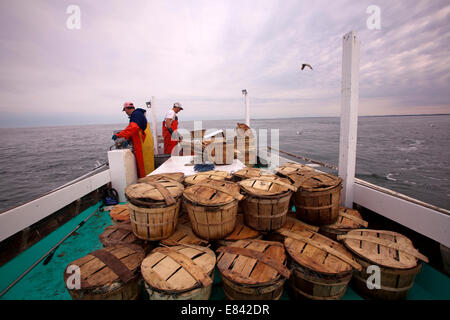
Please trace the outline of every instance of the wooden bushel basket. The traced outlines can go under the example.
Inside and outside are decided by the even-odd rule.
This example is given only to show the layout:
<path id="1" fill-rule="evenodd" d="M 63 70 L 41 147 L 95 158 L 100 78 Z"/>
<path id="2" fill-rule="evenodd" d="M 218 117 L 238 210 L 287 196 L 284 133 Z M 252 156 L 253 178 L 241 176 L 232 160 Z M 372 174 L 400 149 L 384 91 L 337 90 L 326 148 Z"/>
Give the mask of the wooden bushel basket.
<path id="1" fill-rule="evenodd" d="M 186 187 L 191 186 L 197 184 L 195 183 L 203 182 L 203 180 L 208 180 L 227 181 L 231 179 L 231 177 L 227 171 L 213 170 L 211 171 L 201 172 L 194 175 L 189 176 L 185 178 L 184 183 Z"/>
<path id="2" fill-rule="evenodd" d="M 277 174 L 283 177 L 287 177 L 291 174 L 295 174 L 305 172 L 315 172 L 315 169 L 309 166 L 303 164 L 291 162 L 288 162 L 276 168 L 275 170 Z"/>
<path id="3" fill-rule="evenodd" d="M 155 182 L 167 180 L 174 180 L 180 183 L 183 183 L 184 177 L 184 173 L 180 172 L 174 172 L 170 173 L 164 173 L 151 175 L 138 179 L 138 183 L 153 182 Z"/>
<path id="4" fill-rule="evenodd" d="M 342 188 L 342 179 L 334 175 L 323 173 L 318 173 L 314 171 L 302 171 L 304 172 L 290 174 L 288 178 L 293 181 L 295 186 L 298 187 L 298 191 L 294 193 L 293 200 L 296 210 L 297 217 L 306 222 L 318 226 L 332 224 L 338 220 L 339 212 L 340 192 Z"/>
<path id="5" fill-rule="evenodd" d="M 129 220 L 124 222 L 118 223 L 114 225 L 106 227 L 103 233 L 99 237 L 100 241 L 104 247 L 110 247 L 120 245 L 134 244 L 142 248 L 146 254 L 152 250 L 154 246 L 151 242 L 140 239 L 136 237 L 132 230 L 131 223 Z"/>
<path id="6" fill-rule="evenodd" d="M 238 183 L 246 196 L 242 203 L 242 207 L 244 212 L 245 223 L 252 228 L 259 231 L 269 231 L 281 228 L 285 224 L 291 196 L 296 189 L 287 179 L 277 177 L 261 176 L 262 177 L 243 180 Z"/>
<path id="7" fill-rule="evenodd" d="M 283 243 L 286 236 L 282 234 L 282 232 L 287 231 L 295 232 L 295 231 L 307 229 L 312 231 L 317 232 L 319 231 L 319 227 L 313 226 L 305 223 L 295 218 L 295 215 L 291 213 L 287 213 L 286 221 L 285 225 L 281 228 L 273 231 L 267 236 L 267 240 L 273 241 L 277 241 Z"/>
<path id="8" fill-rule="evenodd" d="M 142 263 L 141 268 L 142 275 L 145 281 L 145 287 L 149 295 L 149 300 L 208 300 L 210 296 L 212 287 L 214 269 L 216 261 L 216 257 L 214 253 L 211 249 L 205 247 L 180 245 L 172 247 L 159 247 L 155 249 L 146 257 Z"/>
<path id="9" fill-rule="evenodd" d="M 226 246 L 230 245 L 235 242 L 240 240 L 259 239 L 263 238 L 260 232 L 249 227 L 244 224 L 244 219 L 243 214 L 237 214 L 236 222 L 235 227 L 232 233 L 227 236 L 222 240 L 218 240 L 216 243 L 216 246 Z"/>
<path id="10" fill-rule="evenodd" d="M 349 282 L 351 280 L 353 269 L 361 270 L 361 266 L 356 262 L 351 253 L 346 250 L 344 246 L 322 235 L 310 230 L 305 229 L 294 231 L 282 231 L 281 233 L 286 236 L 284 243 L 289 256 L 290 266 L 294 268 L 292 275 L 289 282 L 290 295 L 295 299 L 326 300 L 334 300 L 341 299 L 345 293 Z"/>
<path id="11" fill-rule="evenodd" d="M 234 231 L 238 206 L 238 201 L 244 197 L 239 193 L 239 187 L 233 182 L 210 180 L 203 180 L 203 182 L 186 188 L 183 194 L 183 205 L 189 216 L 194 233 L 203 239 L 212 240 L 222 239 Z"/>
<path id="12" fill-rule="evenodd" d="M 350 231 L 345 235 L 338 236 L 338 239 L 343 241 L 345 246 L 354 254 L 358 262 L 362 265 L 363 269 L 354 275 L 351 285 L 353 289 L 365 298 L 381 300 L 397 300 L 406 299 L 408 291 L 413 285 L 415 277 L 421 270 L 422 263 L 420 260 L 428 262 L 428 258 L 415 249 L 410 239 L 398 233 L 390 231 L 380 230 L 359 229 Z M 372 265 L 379 266 L 381 275 L 380 280 L 381 289 L 368 289 L 367 280 L 373 273 L 367 273 L 367 268 Z"/>
<path id="13" fill-rule="evenodd" d="M 209 242 L 196 236 L 192 229 L 192 224 L 191 226 L 190 220 L 187 214 L 182 214 L 179 218 L 178 224 L 176 230 L 169 238 L 161 240 L 160 243 L 167 246 L 187 245 L 191 245 L 208 246 Z"/>
<path id="14" fill-rule="evenodd" d="M 263 171 L 259 168 L 251 168 L 247 167 L 233 173 L 232 176 L 233 181 L 237 182 L 248 179 L 261 177 L 262 176 L 269 176 L 274 177 L 275 175 L 270 173 L 270 172 Z"/>
<path id="15" fill-rule="evenodd" d="M 216 251 L 220 253 L 217 264 L 222 277 L 224 291 L 228 300 L 277 300 L 281 297 L 285 280 L 289 278 L 290 272 L 286 266 L 286 255 L 283 245 L 277 242 L 258 240 L 240 240 L 230 245 L 219 247 Z"/>
<path id="16" fill-rule="evenodd" d="M 350 231 L 355 229 L 366 228 L 368 227 L 368 222 L 362 219 L 361 215 L 357 210 L 343 207 L 340 207 L 339 215 L 337 221 L 330 225 L 324 225 L 320 227 L 319 232 L 320 233 L 336 241 L 338 235 L 343 235 Z"/>
<path id="17" fill-rule="evenodd" d="M 176 229 L 181 201 L 180 198 L 183 191 L 183 185 L 173 180 L 161 180 L 157 182 L 149 182 L 131 185 L 126 188 L 126 195 L 129 201 L 130 219 L 134 234 L 139 238 L 144 240 L 153 241 L 164 239 L 169 237 Z"/>
<path id="18" fill-rule="evenodd" d="M 64 271 L 64 280 L 66 287 L 77 285 L 71 282 L 71 275 L 74 275 L 77 266 L 79 269 L 81 281 L 79 289 L 68 289 L 69 293 L 74 300 L 134 300 L 138 299 L 141 289 L 142 280 L 139 272 L 141 263 L 144 258 L 144 252 L 140 247 L 133 245 L 121 245 L 106 248 L 92 252 L 85 256 L 69 264 Z"/>

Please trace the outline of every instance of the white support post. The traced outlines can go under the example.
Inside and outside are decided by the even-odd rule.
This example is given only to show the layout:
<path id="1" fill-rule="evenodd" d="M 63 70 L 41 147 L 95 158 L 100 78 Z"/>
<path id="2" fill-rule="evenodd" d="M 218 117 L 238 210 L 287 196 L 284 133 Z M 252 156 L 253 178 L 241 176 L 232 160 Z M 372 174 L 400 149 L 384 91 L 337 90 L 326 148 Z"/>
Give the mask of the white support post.
<path id="1" fill-rule="evenodd" d="M 152 125 L 153 129 L 152 134 L 154 142 L 154 155 L 158 155 L 159 154 L 158 139 L 158 132 L 156 116 L 156 111 L 155 98 L 156 97 L 152 96 L 151 101 L 151 109 Z"/>
<path id="2" fill-rule="evenodd" d="M 249 100 L 248 93 L 246 89 L 245 89 L 243 90 L 242 91 L 243 95 L 244 95 L 246 111 L 245 109 L 245 121 L 246 125 L 250 127 L 250 113 Z"/>
<path id="3" fill-rule="evenodd" d="M 130 149 L 120 149 L 116 150 L 108 151 L 108 159 L 110 170 L 111 186 L 117 191 L 119 195 L 119 202 L 126 202 L 125 189 L 128 185 L 133 184 L 137 182 L 137 169 L 136 160 L 134 155 Z"/>
<path id="4" fill-rule="evenodd" d="M 352 208 L 353 207 L 356 157 L 357 133 L 358 114 L 359 92 L 359 77 L 360 55 L 360 41 L 358 40 L 355 32 L 351 31 L 343 37 L 342 79 L 340 131 L 339 162 L 339 175 L 343 180 L 343 189 L 341 195 L 341 205 Z"/>

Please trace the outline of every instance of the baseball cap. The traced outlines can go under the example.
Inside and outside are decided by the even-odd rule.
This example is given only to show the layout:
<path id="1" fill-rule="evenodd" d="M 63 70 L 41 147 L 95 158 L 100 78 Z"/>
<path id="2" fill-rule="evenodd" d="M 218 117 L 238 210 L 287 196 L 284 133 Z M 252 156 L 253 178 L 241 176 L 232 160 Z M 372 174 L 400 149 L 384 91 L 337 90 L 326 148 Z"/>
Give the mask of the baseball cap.
<path id="1" fill-rule="evenodd" d="M 125 102 L 123 107 L 123 111 L 125 111 L 125 108 L 134 108 L 134 104 L 131 102 Z"/>
<path id="2" fill-rule="evenodd" d="M 183 109 L 181 105 L 181 103 L 177 102 L 173 104 L 175 105 L 172 107 L 177 107 L 181 109 L 182 111 Z"/>

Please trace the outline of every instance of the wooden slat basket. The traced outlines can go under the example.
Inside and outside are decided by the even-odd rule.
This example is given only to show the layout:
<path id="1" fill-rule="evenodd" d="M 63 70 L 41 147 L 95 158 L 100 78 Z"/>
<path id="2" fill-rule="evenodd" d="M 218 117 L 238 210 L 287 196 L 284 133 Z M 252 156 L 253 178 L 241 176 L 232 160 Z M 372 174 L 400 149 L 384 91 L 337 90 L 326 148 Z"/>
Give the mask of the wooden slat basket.
<path id="1" fill-rule="evenodd" d="M 261 177 L 262 176 L 275 176 L 275 175 L 269 172 L 261 170 L 260 168 L 251 168 L 247 167 L 233 173 L 232 176 L 233 181 L 237 182 L 248 179 Z"/>
<path id="2" fill-rule="evenodd" d="M 221 274 L 223 284 L 223 288 L 227 299 L 232 300 L 277 300 L 281 297 L 285 280 L 289 278 L 290 272 L 286 266 L 286 255 L 283 245 L 277 242 L 258 240 L 240 240 L 228 246 L 223 246 L 217 249 L 220 254 L 217 261 L 218 268 Z"/>
<path id="3" fill-rule="evenodd" d="M 127 204 L 118 204 L 113 207 L 110 212 L 110 216 L 113 224 L 129 221 L 130 219 L 130 215 Z"/>
<path id="4" fill-rule="evenodd" d="M 231 177 L 227 171 L 213 170 L 211 171 L 201 172 L 194 175 L 189 176 L 185 178 L 184 183 L 186 187 L 194 185 L 197 183 L 202 182 L 206 179 L 211 180 L 223 181 L 227 181 L 231 180 Z"/>
<path id="5" fill-rule="evenodd" d="M 289 208 L 289 204 L 292 193 L 296 188 L 291 184 L 289 180 L 283 178 L 266 176 L 243 180 L 238 183 L 242 191 L 246 196 L 242 203 L 243 213 L 244 211 L 245 224 L 258 231 L 268 231 L 275 230 L 283 226 L 286 221 L 286 215 Z"/>
<path id="6" fill-rule="evenodd" d="M 262 239 L 262 233 L 249 227 L 244 224 L 244 218 L 243 214 L 237 214 L 235 227 L 232 233 L 227 236 L 221 240 L 217 240 L 215 244 L 217 247 L 222 246 L 226 246 L 230 245 L 235 242 L 241 240 L 258 239 Z"/>
<path id="7" fill-rule="evenodd" d="M 352 288 L 364 297 L 371 299 L 384 300 L 397 300 L 406 299 L 409 290 L 414 284 L 415 276 L 421 271 L 422 261 L 428 262 L 428 258 L 415 249 L 410 239 L 398 233 L 384 230 L 359 229 L 350 231 L 344 235 L 340 235 L 336 238 L 343 241 L 344 245 L 354 254 L 357 261 L 362 265 L 363 269 L 354 275 L 352 282 Z M 367 268 L 372 265 L 380 267 L 380 288 L 368 289 L 367 280 L 374 272 L 367 273 Z"/>
<path id="8" fill-rule="evenodd" d="M 66 268 L 64 272 L 64 282 L 69 293 L 74 300 L 134 300 L 138 299 L 141 291 L 142 280 L 140 274 L 140 267 L 141 263 L 144 258 L 144 252 L 139 246 L 130 245 L 124 245 L 109 247 L 92 252 L 85 256 L 70 263 Z M 76 271 L 79 270 L 80 279 L 79 288 L 77 288 Z"/>
<path id="9" fill-rule="evenodd" d="M 353 270 L 361 270 L 361 266 L 356 262 L 351 253 L 346 250 L 344 246 L 320 234 L 310 230 L 305 229 L 294 231 L 282 231 L 282 234 L 286 236 L 284 243 L 289 256 L 289 266 L 294 269 L 289 282 L 289 292 L 293 299 L 328 300 L 337 300 L 342 298 L 346 291 L 349 282 L 352 276 Z"/>
<path id="10" fill-rule="evenodd" d="M 338 219 L 335 223 L 328 225 L 324 225 L 320 226 L 319 234 L 320 233 L 336 241 L 338 235 L 343 235 L 350 231 L 355 229 L 366 228 L 368 227 L 368 222 L 362 219 L 361 214 L 357 210 L 343 207 L 340 207 Z"/>
<path id="11" fill-rule="evenodd" d="M 179 218 L 178 224 L 175 232 L 169 237 L 160 241 L 162 245 L 170 246 L 185 245 L 191 245 L 208 246 L 210 242 L 199 237 L 193 232 L 191 223 L 189 218 L 187 214 L 182 214 Z"/>
<path id="12" fill-rule="evenodd" d="M 126 189 L 126 195 L 129 202 L 130 218 L 134 234 L 139 238 L 144 240 L 153 241 L 159 240 L 167 238 L 175 232 L 177 224 L 181 201 L 181 197 L 183 190 L 183 185 L 173 180 L 161 180 L 157 182 L 152 182 L 140 183 L 128 186 Z"/>
<path id="13" fill-rule="evenodd" d="M 283 243 L 286 236 L 281 233 L 284 231 L 289 231 L 293 232 L 295 231 L 307 229 L 312 231 L 317 232 L 319 231 L 319 227 L 310 225 L 303 222 L 297 219 L 293 213 L 288 213 L 287 217 L 286 218 L 286 223 L 279 229 L 277 229 L 271 232 L 267 235 L 267 240 L 273 241 L 277 241 Z"/>
<path id="14" fill-rule="evenodd" d="M 145 281 L 144 285 L 149 295 L 149 300 L 208 300 L 211 294 L 216 257 L 214 253 L 211 249 L 205 247 L 180 245 L 172 247 L 159 247 L 155 249 L 146 257 L 142 263 L 141 268 L 142 275 Z"/>
<path id="15" fill-rule="evenodd" d="M 184 173 L 182 172 L 173 172 L 171 173 L 164 173 L 151 175 L 138 179 L 138 183 L 144 183 L 148 181 L 153 182 L 163 181 L 168 179 L 170 180 L 174 180 L 180 183 L 183 183 L 184 179 Z"/>
<path id="16" fill-rule="evenodd" d="M 205 180 L 187 188 L 183 193 L 183 205 L 189 216 L 194 233 L 205 240 L 215 240 L 222 239 L 234 231 L 238 206 L 238 202 L 244 197 L 239 193 L 239 186 L 232 182 L 216 180 Z"/>
<path id="17" fill-rule="evenodd" d="M 315 169 L 309 166 L 303 164 L 292 162 L 288 162 L 276 168 L 275 170 L 279 176 L 286 177 L 286 178 L 291 174 L 295 174 L 303 172 L 315 172 Z"/>
<path id="18" fill-rule="evenodd" d="M 296 210 L 297 217 L 306 222 L 318 226 L 332 224 L 337 221 L 339 214 L 340 193 L 342 188 L 342 179 L 334 175 L 312 171 L 304 171 L 297 173 L 289 174 L 289 179 L 291 179 L 296 187 L 298 187 L 298 191 L 294 193 L 293 200 Z"/>
<path id="19" fill-rule="evenodd" d="M 134 244 L 140 247 L 144 250 L 145 254 L 149 253 L 154 247 L 154 243 L 137 238 L 135 234 L 133 233 L 130 220 L 124 222 L 118 223 L 114 225 L 106 227 L 103 233 L 99 235 L 99 239 L 104 247 L 110 247 L 120 245 Z"/>

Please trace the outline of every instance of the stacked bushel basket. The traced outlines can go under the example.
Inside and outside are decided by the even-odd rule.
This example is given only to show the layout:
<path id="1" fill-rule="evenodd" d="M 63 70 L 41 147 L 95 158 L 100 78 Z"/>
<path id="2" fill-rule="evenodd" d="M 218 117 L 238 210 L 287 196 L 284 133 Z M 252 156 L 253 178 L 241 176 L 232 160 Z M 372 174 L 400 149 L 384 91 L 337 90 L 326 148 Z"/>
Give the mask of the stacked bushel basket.
<path id="1" fill-rule="evenodd" d="M 111 217 L 116 223 L 106 228 L 100 239 L 105 249 L 95 251 L 69 264 L 66 269 L 79 267 L 82 287 L 68 290 L 74 299 L 117 299 L 186 300 L 210 298 L 215 271 L 227 299 L 277 300 L 286 292 L 291 299 L 333 300 L 342 298 L 349 284 L 363 297 L 371 299 L 405 299 L 421 266 L 421 262 L 428 259 L 415 249 L 411 241 L 402 235 L 391 231 L 369 229 L 359 212 L 350 208 L 339 207 L 342 180 L 336 176 L 316 171 L 310 167 L 295 163 L 288 163 L 277 168 L 275 174 L 256 168 L 246 168 L 231 175 L 225 171 L 202 172 L 185 178 L 182 172 L 149 176 L 126 188 L 127 208 L 120 206 L 112 211 Z M 379 267 L 381 276 L 379 289 L 369 289 L 368 282 L 374 265 Z"/>

